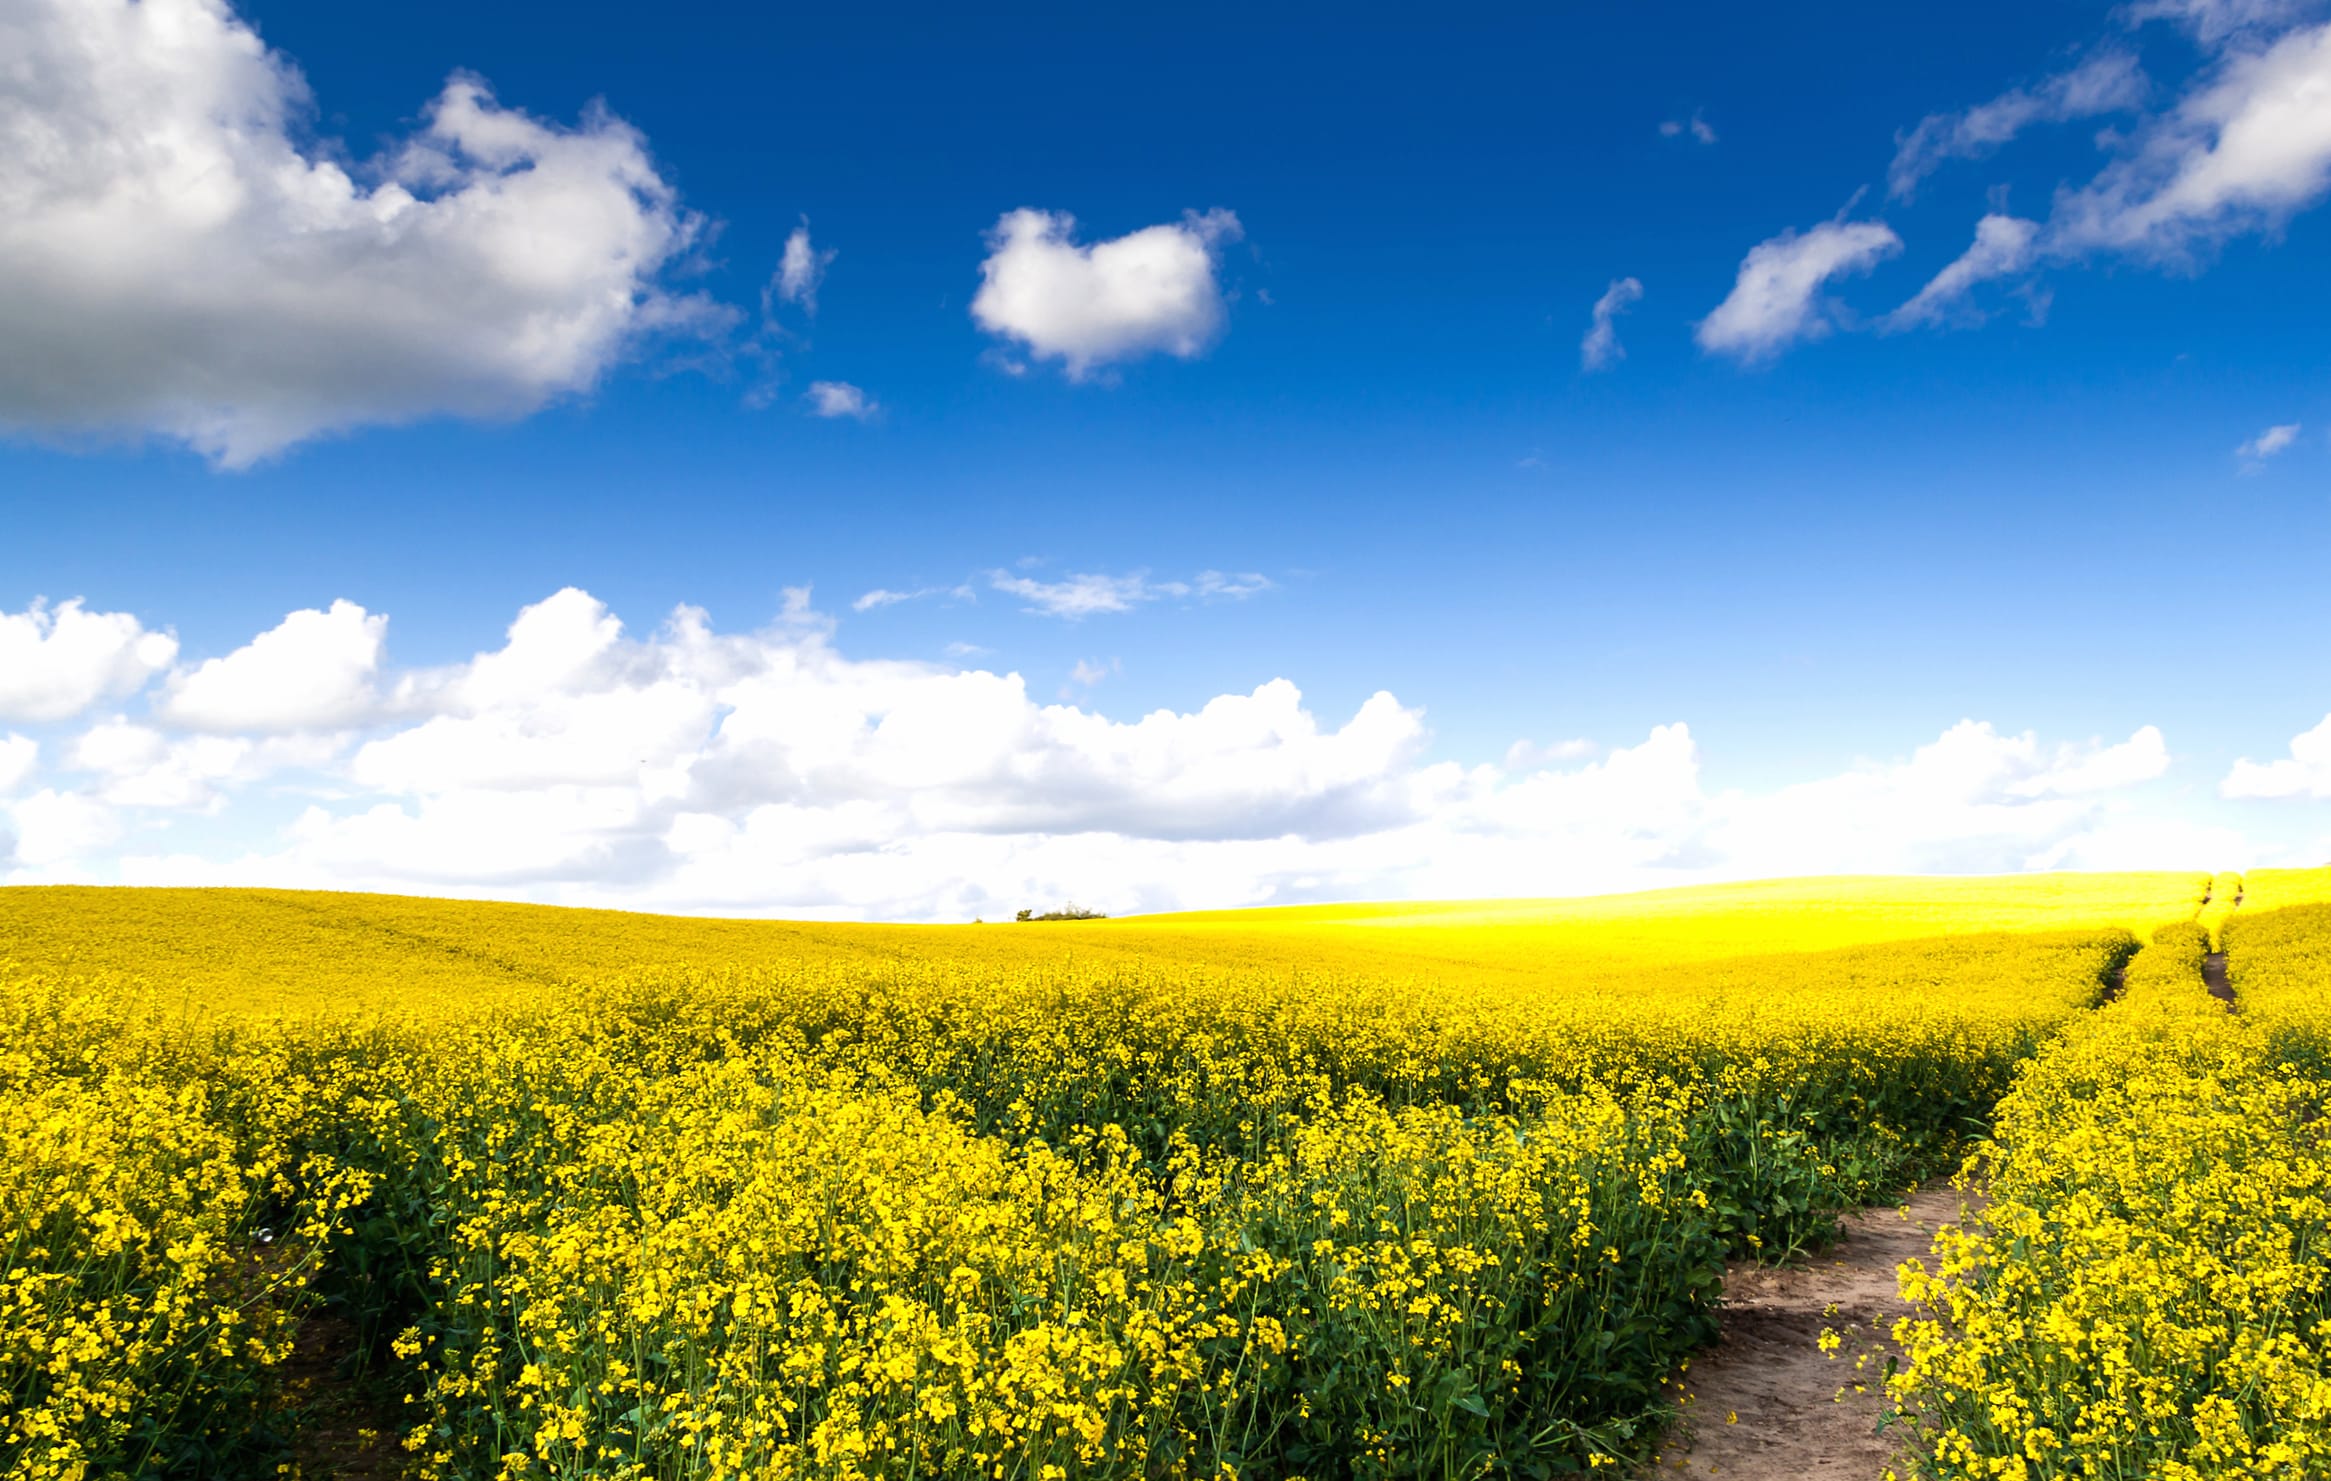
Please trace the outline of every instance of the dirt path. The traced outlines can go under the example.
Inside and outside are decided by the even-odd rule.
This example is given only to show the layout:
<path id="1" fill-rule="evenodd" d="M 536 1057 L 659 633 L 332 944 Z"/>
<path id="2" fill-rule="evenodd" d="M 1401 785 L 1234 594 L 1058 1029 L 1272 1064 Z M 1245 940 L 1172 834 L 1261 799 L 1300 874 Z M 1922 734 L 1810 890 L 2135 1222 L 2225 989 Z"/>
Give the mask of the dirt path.
<path id="1" fill-rule="evenodd" d="M 1878 1481 L 1894 1457 L 1892 1436 L 1881 1436 L 1883 1355 L 1856 1371 L 1854 1354 L 1893 1348 L 1884 1335 L 1907 1309 L 1898 1297 L 1894 1270 L 1903 1259 L 1928 1256 L 1936 1228 L 1961 1217 L 1961 1194 L 1944 1184 L 1912 1196 L 1905 1210 L 1887 1206 L 1847 1217 L 1841 1242 L 1803 1267 L 1779 1270 L 1738 1265 L 1726 1275 L 1722 1339 L 1690 1366 L 1684 1441 L 1663 1454 L 1654 1474 L 1717 1475 L 1747 1481 Z M 1844 1342 L 1834 1360 L 1819 1350 L 1823 1329 L 1838 1330 Z"/>
<path id="2" fill-rule="evenodd" d="M 2205 986 L 2210 995 L 2224 1003 L 2230 1012 L 2236 1009 L 2235 994 L 2229 982 L 2226 952 L 2222 948 L 2204 955 L 2202 974 Z M 2227 921 L 2240 909 L 2245 893 L 2239 889 L 2234 894 L 2227 916 Z M 2221 942 L 2226 921 L 2220 921 L 2217 928 Z"/>

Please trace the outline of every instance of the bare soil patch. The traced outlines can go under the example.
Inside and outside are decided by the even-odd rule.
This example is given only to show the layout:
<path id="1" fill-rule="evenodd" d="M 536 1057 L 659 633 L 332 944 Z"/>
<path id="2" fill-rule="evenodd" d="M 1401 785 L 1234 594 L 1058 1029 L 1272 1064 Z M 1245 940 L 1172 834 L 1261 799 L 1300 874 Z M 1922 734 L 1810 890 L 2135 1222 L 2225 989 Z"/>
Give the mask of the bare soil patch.
<path id="1" fill-rule="evenodd" d="M 308 1315 L 295 1335 L 295 1346 L 284 1372 L 286 1398 L 293 1424 L 294 1475 L 302 1481 L 400 1481 L 407 1473 L 407 1458 L 397 1433 L 402 1415 L 384 1384 L 350 1376 L 357 1335 L 354 1326 L 336 1313 L 326 1309 Z"/>
<path id="2" fill-rule="evenodd" d="M 1659 1459 L 1655 1474 L 1717 1475 L 1747 1481 L 1878 1481 L 1898 1454 L 1895 1435 L 1882 1432 L 1884 1359 L 1896 1351 L 1888 1335 L 1896 1319 L 1910 1313 L 1898 1294 L 1895 1272 L 1902 1260 L 1929 1256 L 1937 1229 L 1962 1219 L 1962 1194 L 1945 1184 L 1915 1194 L 1902 1205 L 1867 1209 L 1843 1219 L 1843 1237 L 1830 1250 L 1800 1266 L 1776 1269 L 1739 1264 L 1726 1274 L 1720 1343 L 1693 1361 L 1687 1373 L 1684 1431 Z M 1839 1332 L 1842 1341 L 1834 1358 L 1820 1350 L 1823 1330 Z"/>

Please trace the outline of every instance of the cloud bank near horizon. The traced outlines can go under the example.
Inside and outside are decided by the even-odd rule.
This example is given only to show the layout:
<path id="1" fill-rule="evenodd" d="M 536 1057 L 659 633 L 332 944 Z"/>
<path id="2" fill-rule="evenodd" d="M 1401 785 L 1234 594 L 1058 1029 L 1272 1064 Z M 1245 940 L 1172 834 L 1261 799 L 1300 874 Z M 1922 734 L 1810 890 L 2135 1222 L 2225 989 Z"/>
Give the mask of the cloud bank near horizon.
<path id="1" fill-rule="evenodd" d="M 1967 719 L 1902 755 L 1757 793 L 1709 790 L 1689 724 L 1663 723 L 1628 745 L 1517 742 L 1493 763 L 1434 759 L 1424 713 L 1380 691 L 1340 720 L 1315 713 L 1288 679 L 1123 721 L 1081 704 L 1038 702 L 1020 673 L 846 655 L 804 590 L 759 629 L 724 632 L 691 606 L 636 634 L 597 598 L 569 587 L 521 610 L 496 646 L 444 667 L 396 667 L 389 618 L 347 601 L 295 612 L 232 652 L 195 659 L 133 617 L 68 603 L 0 617 L 0 639 L 36 680 L 0 692 L 0 880 L 250 884 L 459 894 L 687 911 L 893 919 L 962 919 L 1070 899 L 1117 912 L 1342 898 L 1570 894 L 1780 874 L 2214 866 L 2251 862 L 2240 834 L 2167 816 L 2147 800 L 2173 763 L 2165 736 L 2150 724 L 2119 740 L 2045 740 Z M 2317 740 L 2300 737 L 2296 763 L 2236 768 L 2228 795 L 2289 796 L 2318 788 Z"/>

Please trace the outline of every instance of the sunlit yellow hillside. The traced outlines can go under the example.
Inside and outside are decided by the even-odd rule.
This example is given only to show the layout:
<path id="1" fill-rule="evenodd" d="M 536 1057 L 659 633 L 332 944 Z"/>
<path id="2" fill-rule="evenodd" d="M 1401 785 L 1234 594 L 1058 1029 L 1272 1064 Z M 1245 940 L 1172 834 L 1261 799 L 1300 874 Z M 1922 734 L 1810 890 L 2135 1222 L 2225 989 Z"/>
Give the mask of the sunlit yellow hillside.
<path id="1" fill-rule="evenodd" d="M 1336 905 L 1149 916 L 1107 921 L 918 926 L 705 919 L 515 904 L 324 892 L 29 887 L 0 890 L 0 958 L 37 971 L 136 977 L 201 1005 L 351 1004 L 401 994 L 459 992 L 597 979 L 632 968 L 901 960 L 1033 965 L 1073 958 L 1092 964 L 1184 965 L 1488 983 L 1605 976 L 1623 970 L 1964 934 L 2126 928 L 2143 940 L 2159 924 L 2192 916 L 2210 886 L 2206 874 L 2029 875 L 1971 879 L 1851 877 L 1769 881 L 1578 899 Z"/>
<path id="2" fill-rule="evenodd" d="M 2331 868 L 2312 869 L 2265 869 L 2250 871 L 2243 876 L 2242 911 L 2252 914 L 2290 907 L 2331 903 Z"/>
<path id="3" fill-rule="evenodd" d="M 1111 934 L 1189 933 L 1263 949 L 1268 941 L 1290 942 L 1290 948 L 1415 962 L 1482 962 L 1519 967 L 1554 952 L 1607 959 L 1678 961 L 1815 950 L 1945 935 L 2122 927 L 2143 938 L 2159 925 L 2191 916 L 2211 887 L 2207 874 L 2153 873 L 2011 875 L 1970 878 L 1847 876 L 1772 880 L 1582 898 L 1342 904 L 1147 916 L 1103 924 Z"/>
<path id="4" fill-rule="evenodd" d="M 2331 874 L 2195 874 L 1788 880 L 1587 899 L 1330 906 L 1093 921 L 909 927 L 712 920 L 359 894 L 74 888 L 0 889 L 0 1232 L 0 1474 L 40 1481 L 143 1474 L 132 1413 L 185 1413 L 187 1474 L 347 1474 L 352 1428 L 368 1473 L 411 1481 L 568 1475 L 869 1481 L 892 1455 L 942 1458 L 916 1475 L 1205 1481 L 1228 1474 L 1416 1478 L 1642 1471 L 1671 1443 L 1674 1385 L 1719 1332 L 1727 1262 L 1787 1260 L 1829 1239 L 1838 1214 L 1980 1159 L 1993 1212 L 1909 1289 L 1922 1316 L 1888 1392 L 1930 1454 L 2027 1456 L 2119 1404 L 2166 1455 L 2206 1453 L 2180 1426 L 2269 1382 L 2293 1419 L 2208 1446 L 2296 1462 L 2128 1474 L 2326 1475 L 2331 1435 L 2315 1416 L 2331 1307 L 2318 1236 L 2331 1170 L 2318 1151 L 2331 937 Z M 2161 1339 L 2098 1371 L 2082 1345 L 2113 1321 Z M 2205 955 L 2222 927 L 2239 1013 L 2207 991 Z M 383 1379 L 335 1390 L 346 1424 L 309 1397 L 361 1358 Z M 2294 1333 L 2259 1380 L 2240 1333 Z"/>

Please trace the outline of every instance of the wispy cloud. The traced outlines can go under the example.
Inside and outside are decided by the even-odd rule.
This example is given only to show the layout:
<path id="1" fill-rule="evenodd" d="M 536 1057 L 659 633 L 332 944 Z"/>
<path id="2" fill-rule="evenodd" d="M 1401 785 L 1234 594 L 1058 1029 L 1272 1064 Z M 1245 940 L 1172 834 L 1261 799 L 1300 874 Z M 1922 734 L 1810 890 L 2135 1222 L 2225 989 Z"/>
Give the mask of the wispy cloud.
<path id="1" fill-rule="evenodd" d="M 867 420 L 876 415 L 881 408 L 863 389 L 851 383 L 832 381 L 816 381 L 811 384 L 805 395 L 813 415 L 821 418 Z"/>
<path id="2" fill-rule="evenodd" d="M 1718 134 L 1706 121 L 1701 110 L 1695 109 L 1688 119 L 1671 119 L 1663 121 L 1658 127 L 1662 137 L 1675 138 L 1687 135 L 1702 145 L 1712 145 L 1718 142 Z"/>
<path id="3" fill-rule="evenodd" d="M 2123 18 L 2133 25 L 2153 20 L 2170 20 L 2183 26 L 2205 45 L 2216 46 L 2234 37 L 2263 30 L 2277 30 L 2322 8 L 2318 0 L 2137 0 L 2122 12 Z"/>
<path id="4" fill-rule="evenodd" d="M 2108 50 L 2030 87 L 2018 87 L 1979 105 L 1957 111 L 1931 114 L 1897 137 L 1897 149 L 1888 174 L 1890 194 L 1907 199 L 1923 179 L 1949 160 L 1981 158 L 2004 145 L 2035 124 L 2066 121 L 2134 108 L 2143 102 L 2150 86 L 2132 54 Z"/>
<path id="5" fill-rule="evenodd" d="M 1053 582 L 1000 570 L 989 573 L 993 589 L 1023 599 L 1029 612 L 1070 620 L 1129 611 L 1142 604 L 1170 598 L 1197 598 L 1203 600 L 1241 600 L 1272 589 L 1275 583 L 1258 573 L 1229 573 L 1213 570 L 1202 571 L 1188 581 L 1154 581 L 1145 570 L 1123 574 L 1077 573 Z"/>
<path id="6" fill-rule="evenodd" d="M 2298 422 L 2271 426 L 2237 446 L 2235 455 L 2242 463 L 2244 472 L 2255 472 L 2263 467 L 2264 462 L 2289 448 L 2297 439 L 2302 429 Z"/>
<path id="7" fill-rule="evenodd" d="M 2299 13 L 2294 6 L 2195 2 L 2140 7 L 2134 18 L 2171 14 L 2185 20 L 2217 57 L 2169 108 L 2141 118 L 2125 136 L 2114 136 L 2115 157 L 2084 184 L 2059 190 L 2045 220 L 2023 222 L 1997 214 L 1984 218 L 1974 246 L 1885 321 L 1893 325 L 1944 322 L 1979 284 L 2056 264 L 2072 265 L 2115 256 L 2174 270 L 2190 270 L 2226 240 L 2247 233 L 2271 233 L 2331 190 L 2331 22 L 2273 33 L 2273 26 Z M 2119 96 L 2133 102 L 2135 82 L 2123 82 Z M 2097 103 L 2062 102 L 2058 110 Z"/>
<path id="8" fill-rule="evenodd" d="M 1626 356 L 1616 334 L 1615 318 L 1641 299 L 1644 291 L 1638 279 L 1631 276 L 1613 280 L 1593 306 L 1590 327 L 1581 342 L 1581 363 L 1583 371 L 1596 371 Z"/>
<path id="9" fill-rule="evenodd" d="M 1935 323 L 1951 317 L 1972 317 L 1965 300 L 1973 284 L 2020 271 L 2031 262 L 2040 230 L 2038 223 L 1998 213 L 1987 215 L 1978 222 L 1975 240 L 1965 252 L 1933 277 L 1918 293 L 1884 319 L 1885 328 L 1897 330 Z"/>
<path id="10" fill-rule="evenodd" d="M 1060 581 L 1048 582 L 998 571 L 991 576 L 994 589 L 1021 598 L 1032 613 L 1074 620 L 1099 614 L 1124 612 L 1161 594 L 1142 573 L 1114 576 L 1096 573 L 1077 574 Z"/>
<path id="11" fill-rule="evenodd" d="M 852 610 L 862 613 L 904 603 L 936 597 L 945 597 L 962 601 L 977 601 L 976 591 L 967 583 L 950 586 L 928 586 L 910 590 L 875 588 L 863 593 L 852 602 Z"/>
<path id="12" fill-rule="evenodd" d="M 1225 573 L 1208 569 L 1199 573 L 1191 584 L 1197 595 L 1205 598 L 1242 599 L 1273 589 L 1275 584 L 1259 573 Z"/>

